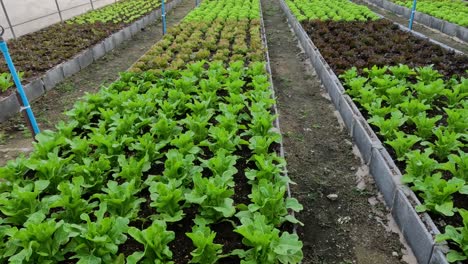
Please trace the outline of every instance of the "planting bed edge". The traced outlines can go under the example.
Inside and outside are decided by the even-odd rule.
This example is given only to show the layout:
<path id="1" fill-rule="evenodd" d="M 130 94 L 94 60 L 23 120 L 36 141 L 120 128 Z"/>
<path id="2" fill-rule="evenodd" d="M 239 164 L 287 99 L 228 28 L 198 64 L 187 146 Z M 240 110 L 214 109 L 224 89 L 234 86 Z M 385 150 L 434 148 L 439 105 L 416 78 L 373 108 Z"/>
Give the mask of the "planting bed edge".
<path id="1" fill-rule="evenodd" d="M 84 50 L 69 60 L 58 65 L 49 70 L 43 75 L 33 80 L 29 83 L 23 85 L 28 97 L 29 101 L 33 101 L 45 94 L 66 78 L 80 71 L 114 49 L 125 41 L 130 39 L 140 30 L 144 28 L 149 24 L 159 19 L 161 15 L 161 9 L 159 8 L 150 13 L 122 29 L 114 33 L 99 43 Z M 0 123 L 4 122 L 21 111 L 21 108 L 15 93 L 13 93 L 7 97 L 0 100 Z M 168 12 L 183 1 L 181 0 L 173 0 L 166 4 L 166 12 Z"/>
<path id="2" fill-rule="evenodd" d="M 374 179 L 402 233 L 420 264 L 448 264 L 440 244 L 434 243 L 434 236 L 440 233 L 430 217 L 427 213 L 418 214 L 413 207 L 421 203 L 412 190 L 400 182 L 402 175 L 392 158 L 349 96 L 344 93 L 344 88 L 336 75 L 329 66 L 293 14 L 284 0 L 280 0 L 281 8 L 286 15 L 289 23 L 316 71 L 336 108 L 340 113 L 350 134 L 362 155 L 365 162 L 370 168 L 370 172 Z M 415 34 L 420 38 L 428 38 L 421 34 Z M 452 49 L 447 46 L 441 46 L 446 49 Z"/>

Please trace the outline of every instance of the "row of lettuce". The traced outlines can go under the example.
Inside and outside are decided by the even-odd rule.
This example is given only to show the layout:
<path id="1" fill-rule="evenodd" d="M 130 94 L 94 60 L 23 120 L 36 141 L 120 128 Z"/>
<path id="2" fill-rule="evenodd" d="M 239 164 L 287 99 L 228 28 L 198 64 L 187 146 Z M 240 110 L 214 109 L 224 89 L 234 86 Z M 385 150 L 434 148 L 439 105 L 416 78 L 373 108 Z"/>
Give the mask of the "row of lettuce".
<path id="1" fill-rule="evenodd" d="M 348 70 L 340 75 L 347 92 L 363 111 L 369 122 L 376 130 L 397 162 L 404 175 L 403 179 L 417 194 L 422 200 L 422 205 L 416 207 L 417 212 L 430 212 L 434 219 L 444 219 L 448 225 L 443 226 L 445 233 L 436 237 L 437 242 L 448 241 L 451 249 L 447 256 L 448 260 L 452 262 L 468 259 L 468 209 L 466 202 L 468 191 L 468 155 L 466 154 L 468 138 L 468 72 L 465 64 L 460 64 L 462 76 L 455 76 L 442 75 L 430 65 L 415 67 L 416 60 L 412 61 L 409 57 L 410 66 L 401 64 L 381 65 L 360 68 L 338 59 L 331 62 L 333 68 L 338 64 L 345 64 Z M 345 0 L 322 1 L 318 0 L 285 0 L 291 10 L 306 27 L 315 27 L 320 29 L 316 36 L 328 34 L 327 26 L 345 27 L 348 21 L 362 21 L 366 30 L 372 31 L 372 21 L 376 18 L 366 7 L 357 5 Z M 356 41 L 351 41 L 339 45 L 366 45 L 370 35 Z M 368 50 L 385 53 L 387 57 L 391 56 L 391 46 L 382 51 L 375 47 Z M 319 21 L 314 24 L 308 20 L 341 20 L 337 23 L 333 22 Z M 349 53 L 341 53 L 345 57 L 353 53 L 351 49 Z M 355 27 L 360 22 L 353 22 Z"/>
<path id="2" fill-rule="evenodd" d="M 122 0 L 98 9 L 92 10 L 68 20 L 63 23 L 58 23 L 38 31 L 27 34 L 16 39 L 8 40 L 9 49 L 17 70 L 23 73 L 25 81 L 28 82 L 40 76 L 53 67 L 75 56 L 81 51 L 91 47 L 122 28 L 136 21 L 154 10 L 159 8 L 161 4 L 161 0 Z M 0 74 L 1 78 L 9 78 L 9 72 L 3 57 L 0 57 Z M 0 84 L 0 94 L 5 92 L 14 85 L 5 83 L 6 84 Z"/>
<path id="3" fill-rule="evenodd" d="M 67 113 L 69 120 L 58 124 L 56 131 L 45 131 L 38 135 L 34 150 L 29 157 L 21 157 L 0 169 L 0 232 L 3 238 L 0 242 L 0 262 L 24 263 L 222 263 L 299 263 L 302 259 L 302 242 L 284 223 L 299 223 L 290 213 L 303 209 L 296 199 L 287 197 L 287 187 L 290 181 L 285 175 L 285 161 L 277 152 L 281 136 L 273 126 L 276 117 L 272 111 L 274 103 L 264 58 L 235 57 L 235 45 L 246 45 L 249 51 L 263 51 L 260 40 L 259 0 L 206 0 L 148 52 L 137 65 L 141 70 L 123 73 L 119 80 L 95 94 L 88 94 Z M 229 52 L 219 60 L 213 56 L 194 63 L 189 49 L 209 49 L 212 55 L 223 49 Z M 158 65 L 161 56 L 170 56 L 189 56 L 184 65 Z M 204 46 L 208 39 L 214 39 L 214 49 Z M 184 44 L 202 41 L 201 48 Z"/>
<path id="4" fill-rule="evenodd" d="M 430 15 L 464 27 L 468 27 L 468 2 L 464 0 L 441 0 L 437 1 L 429 0 L 417 0 L 417 11 L 428 14 Z M 397 4 L 411 9 L 414 1 L 410 0 L 390 0 Z"/>

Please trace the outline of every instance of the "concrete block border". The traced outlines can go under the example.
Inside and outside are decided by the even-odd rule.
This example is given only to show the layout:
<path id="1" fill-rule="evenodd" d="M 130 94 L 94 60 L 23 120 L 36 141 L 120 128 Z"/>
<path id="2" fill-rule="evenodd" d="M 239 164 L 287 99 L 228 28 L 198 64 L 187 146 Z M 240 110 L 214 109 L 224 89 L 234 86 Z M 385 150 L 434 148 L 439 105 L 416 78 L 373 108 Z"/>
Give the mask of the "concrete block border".
<path id="1" fill-rule="evenodd" d="M 402 175 L 390 155 L 349 96 L 344 93 L 344 87 L 304 30 L 287 5 L 284 0 L 280 0 L 281 8 L 286 15 L 290 25 L 311 62 L 324 86 L 329 94 L 333 103 L 343 119 L 346 126 L 369 168 L 384 199 L 406 240 L 413 251 L 419 263 L 424 264 L 448 264 L 444 254 L 440 249 L 440 245 L 435 243 L 434 237 L 439 231 L 427 213 L 417 213 L 413 207 L 421 203 L 414 193 L 407 187 L 401 183 Z M 374 0 L 382 4 L 389 5 L 387 0 Z M 420 38 L 430 39 L 419 33 L 414 35 Z M 441 44 L 442 48 L 454 50 L 447 46 Z M 437 40 L 432 42 L 440 44 Z"/>
<path id="2" fill-rule="evenodd" d="M 450 36 L 456 37 L 463 41 L 468 42 L 468 28 L 434 17 L 430 15 L 416 11 L 415 16 L 415 21 L 429 27 L 442 32 Z M 411 10 L 406 7 L 398 5 L 390 1 L 386 0 L 364 0 L 372 4 L 385 9 L 394 13 L 401 16 L 409 17 Z"/>
<path id="3" fill-rule="evenodd" d="M 153 11 L 145 16 L 122 29 L 114 33 L 102 41 L 89 48 L 82 51 L 70 59 L 54 67 L 41 76 L 24 85 L 29 100 L 33 101 L 43 95 L 48 91 L 54 88 L 55 86 L 66 78 L 76 73 L 85 68 L 114 49 L 125 41 L 131 38 L 144 28 L 161 17 L 161 8 Z M 11 95 L 0 100 L 0 123 L 7 120 L 21 111 L 19 103 L 15 93 L 12 93 Z M 182 2 L 182 0 L 173 0 L 166 4 L 166 12 L 170 11 Z"/>

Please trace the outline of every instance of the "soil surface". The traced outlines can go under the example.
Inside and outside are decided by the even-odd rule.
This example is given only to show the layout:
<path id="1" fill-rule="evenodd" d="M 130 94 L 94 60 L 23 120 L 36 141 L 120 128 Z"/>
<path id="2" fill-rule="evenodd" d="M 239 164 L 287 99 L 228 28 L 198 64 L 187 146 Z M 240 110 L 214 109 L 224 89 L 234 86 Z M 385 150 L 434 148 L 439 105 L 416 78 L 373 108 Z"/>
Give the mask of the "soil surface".
<path id="1" fill-rule="evenodd" d="M 307 61 L 287 23 L 286 18 L 280 9 L 278 0 L 262 0 L 274 84 L 277 96 L 281 127 L 284 138 L 285 153 L 288 164 L 289 175 L 298 185 L 292 185 L 292 193 L 304 206 L 305 210 L 296 215 L 306 225 L 297 228 L 304 245 L 304 263 L 344 264 L 349 263 L 372 264 L 416 263 L 413 256 L 407 251 L 398 234 L 392 231 L 394 225 L 387 208 L 381 201 L 381 196 L 361 160 L 357 155 L 350 138 L 337 118 L 333 106 L 324 91 L 316 74 Z"/>
<path id="2" fill-rule="evenodd" d="M 158 22 L 151 24 L 130 40 L 125 42 L 96 62 L 74 75 L 68 78 L 58 85 L 44 96 L 32 104 L 32 106 L 41 129 L 53 129 L 58 122 L 67 119 L 63 112 L 71 108 L 76 100 L 81 97 L 87 92 L 92 93 L 97 91 L 102 86 L 110 83 L 116 80 L 119 76 L 119 72 L 125 71 L 162 37 L 162 26 L 159 20 Z M 6 122 L 0 124 L 0 166 L 4 165 L 7 161 L 16 157 L 22 153 L 28 153 L 31 149 L 31 134 L 27 128 L 21 115 L 19 113 L 18 116 Z M 192 0 L 185 0 L 167 14 L 167 23 L 168 27 L 176 25 L 188 12 L 194 8 L 195 2 Z"/>
<path id="3" fill-rule="evenodd" d="M 413 26 L 413 30 L 421 33 L 433 39 L 449 46 L 465 53 L 468 54 L 468 43 L 458 39 L 445 34 L 437 30 L 428 27 L 420 23 L 414 22 Z M 360 4 L 366 5 L 374 12 L 379 14 L 392 21 L 407 27 L 408 25 L 409 18 L 398 15 L 392 12 L 376 6 L 372 4 L 365 0 L 353 0 L 353 2 Z"/>

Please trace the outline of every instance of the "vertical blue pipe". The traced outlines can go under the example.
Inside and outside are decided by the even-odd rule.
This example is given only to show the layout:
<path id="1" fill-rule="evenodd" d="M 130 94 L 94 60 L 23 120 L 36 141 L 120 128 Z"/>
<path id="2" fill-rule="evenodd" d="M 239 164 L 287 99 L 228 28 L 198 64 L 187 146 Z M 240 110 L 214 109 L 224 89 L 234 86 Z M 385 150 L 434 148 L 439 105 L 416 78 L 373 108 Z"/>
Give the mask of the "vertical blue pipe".
<path id="1" fill-rule="evenodd" d="M 38 125 L 35 118 L 24 90 L 14 65 L 8 50 L 7 44 L 6 43 L 0 35 L 0 49 L 3 54 L 4 57 L 12 76 L 17 89 L 22 101 L 34 133 L 36 135 L 41 132 L 40 131 Z"/>
<path id="2" fill-rule="evenodd" d="M 414 18 L 416 10 L 417 0 L 413 0 L 413 4 L 410 18 L 409 25 L 410 26 L 408 26 L 410 30 L 412 30 Z"/>
<path id="3" fill-rule="evenodd" d="M 162 0 L 161 12 L 162 16 L 163 33 L 164 36 L 166 33 L 166 17 L 165 4 L 165 0 Z"/>
<path id="4" fill-rule="evenodd" d="M 199 4 L 199 0 L 196 0 L 195 2 L 196 6 L 197 8 Z"/>

